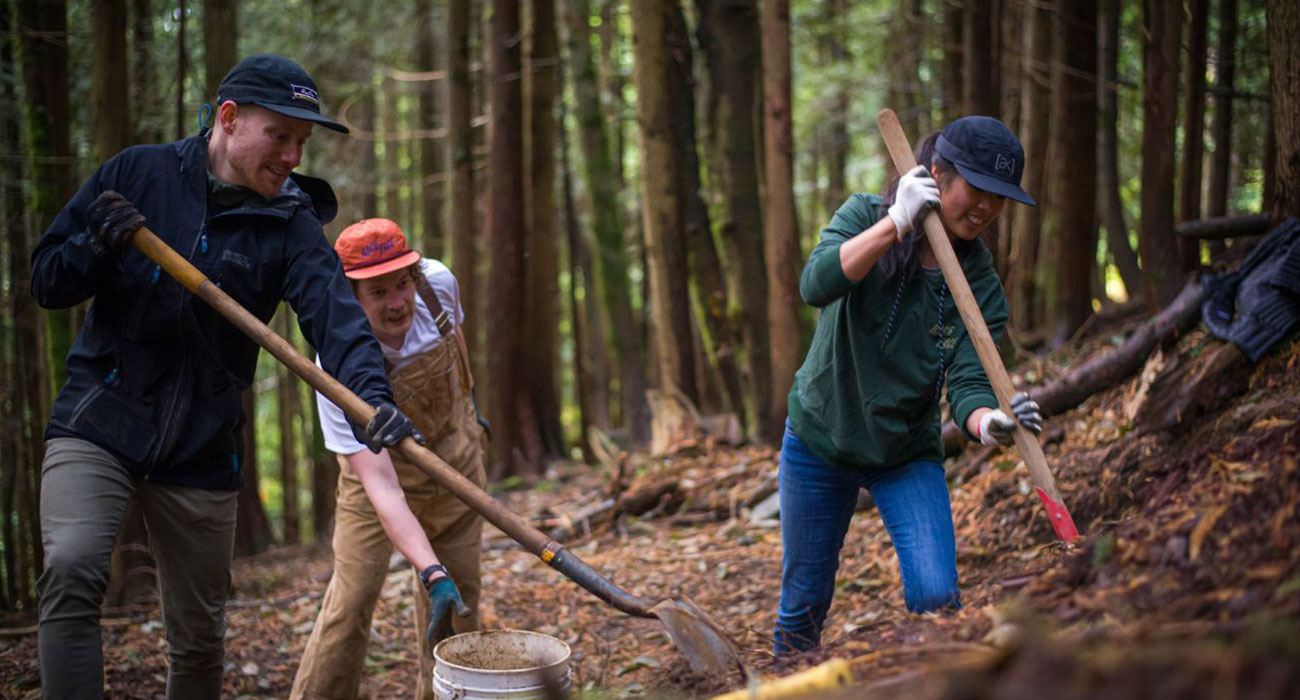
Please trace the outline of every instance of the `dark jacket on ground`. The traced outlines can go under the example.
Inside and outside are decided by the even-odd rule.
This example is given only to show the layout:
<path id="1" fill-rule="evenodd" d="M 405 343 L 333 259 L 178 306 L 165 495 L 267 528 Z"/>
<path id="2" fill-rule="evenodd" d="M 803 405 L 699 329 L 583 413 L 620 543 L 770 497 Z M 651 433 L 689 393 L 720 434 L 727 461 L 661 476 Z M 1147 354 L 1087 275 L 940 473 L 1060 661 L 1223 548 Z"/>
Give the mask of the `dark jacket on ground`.
<path id="1" fill-rule="evenodd" d="M 67 380 L 56 400 L 45 438 L 76 437 L 96 443 L 117 455 L 135 476 L 169 484 L 224 490 L 237 490 L 241 481 L 241 393 L 253 381 L 259 346 L 131 246 L 119 256 L 109 255 L 87 231 L 86 208 L 104 190 L 115 190 L 130 200 L 145 217 L 145 225 L 262 321 L 269 321 L 282 299 L 296 310 L 303 334 L 320 353 L 322 366 L 370 404 L 392 400 L 379 346 L 321 227 L 335 216 L 337 204 L 326 182 L 294 174 L 272 200 L 243 189 L 244 196 L 213 196 L 207 169 L 207 139 L 199 135 L 170 144 L 131 147 L 104 163 L 63 209 L 32 252 L 32 292 L 40 306 L 61 309 L 94 298 L 67 360 Z"/>

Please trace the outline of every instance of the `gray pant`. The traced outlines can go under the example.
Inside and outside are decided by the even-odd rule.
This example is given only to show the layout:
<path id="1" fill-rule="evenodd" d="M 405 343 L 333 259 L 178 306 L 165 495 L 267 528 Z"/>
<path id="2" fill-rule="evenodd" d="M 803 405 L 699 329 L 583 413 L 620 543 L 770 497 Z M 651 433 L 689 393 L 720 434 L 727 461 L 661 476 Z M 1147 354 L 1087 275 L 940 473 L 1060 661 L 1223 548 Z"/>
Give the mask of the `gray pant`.
<path id="1" fill-rule="evenodd" d="M 133 498 L 139 498 L 158 571 L 169 659 L 167 698 L 220 698 L 224 656 L 225 604 L 230 588 L 230 571 L 236 520 L 237 493 L 165 485 L 133 479 L 113 455 L 91 443 L 79 439 L 59 438 L 47 441 L 42 473 L 40 516 L 46 566 L 37 584 L 40 595 L 39 651 L 43 693 L 46 698 L 101 698 L 104 690 L 103 665 L 99 619 L 116 536 Z"/>

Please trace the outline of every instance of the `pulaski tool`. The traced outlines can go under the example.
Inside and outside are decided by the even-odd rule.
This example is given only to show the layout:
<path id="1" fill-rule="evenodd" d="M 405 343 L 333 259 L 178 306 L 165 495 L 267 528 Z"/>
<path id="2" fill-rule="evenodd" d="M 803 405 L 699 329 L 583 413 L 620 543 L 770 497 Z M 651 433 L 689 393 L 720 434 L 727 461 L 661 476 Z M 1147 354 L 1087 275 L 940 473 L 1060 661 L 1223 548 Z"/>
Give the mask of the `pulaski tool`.
<path id="1" fill-rule="evenodd" d="M 637 617 L 659 618 L 675 645 L 697 673 L 723 675 L 736 671 L 746 673 L 735 644 L 705 612 L 687 600 L 672 598 L 653 602 L 625 592 L 563 546 L 550 539 L 409 436 L 396 445 L 399 452 L 437 483 L 553 568 L 618 610 Z M 142 227 L 131 236 L 133 245 L 327 398 L 343 409 L 351 420 L 365 426 L 376 411 L 259 320 L 146 227 Z"/>
<path id="2" fill-rule="evenodd" d="M 997 351 L 996 347 L 938 215 L 932 208 L 923 218 L 924 230 L 933 252 L 940 264 L 943 275 L 956 303 L 961 317 L 1002 410 L 1008 415 L 1014 415 L 1010 408 L 1014 387 Z M 1080 536 L 1057 488 L 1036 435 L 1017 422 L 1014 433 L 1016 447 L 1026 465 L 1055 533 L 1063 542 L 1071 542 Z M 887 108 L 877 114 L 878 125 L 898 173 L 906 173 L 917 165 L 912 149 L 894 111 Z"/>

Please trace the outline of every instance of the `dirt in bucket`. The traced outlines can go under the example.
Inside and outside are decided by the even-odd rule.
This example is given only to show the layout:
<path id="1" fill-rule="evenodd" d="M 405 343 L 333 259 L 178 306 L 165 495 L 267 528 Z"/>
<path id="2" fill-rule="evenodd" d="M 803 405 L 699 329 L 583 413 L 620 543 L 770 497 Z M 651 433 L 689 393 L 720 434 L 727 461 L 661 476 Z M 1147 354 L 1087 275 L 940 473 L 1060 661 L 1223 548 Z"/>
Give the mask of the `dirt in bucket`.
<path id="1" fill-rule="evenodd" d="M 445 662 L 466 668 L 503 671 L 520 670 L 549 666 L 563 660 L 565 656 L 560 650 L 541 648 L 536 644 L 529 644 L 527 638 L 509 630 L 488 630 L 452 638 L 438 649 L 438 656 Z"/>

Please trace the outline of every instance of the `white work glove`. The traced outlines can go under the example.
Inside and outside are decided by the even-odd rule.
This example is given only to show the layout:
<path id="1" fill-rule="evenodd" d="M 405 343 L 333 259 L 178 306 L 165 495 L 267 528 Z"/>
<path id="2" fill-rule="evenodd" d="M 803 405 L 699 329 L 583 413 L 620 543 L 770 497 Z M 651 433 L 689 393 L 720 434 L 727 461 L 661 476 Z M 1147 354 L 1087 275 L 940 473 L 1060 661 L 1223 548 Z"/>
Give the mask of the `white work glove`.
<path id="1" fill-rule="evenodd" d="M 893 202 L 887 212 L 896 227 L 896 240 L 901 242 L 903 236 L 913 230 L 915 223 L 922 214 L 927 206 L 938 205 L 940 200 L 938 187 L 927 167 L 918 165 L 900 177 Z"/>
<path id="2" fill-rule="evenodd" d="M 1014 429 L 1017 421 L 1035 434 L 1040 434 L 1042 430 L 1042 418 L 1039 405 L 1023 391 L 1013 396 L 1010 402 L 1010 406 L 1015 417 L 1009 416 L 1000 409 L 991 410 L 982 417 L 979 424 L 979 439 L 984 446 L 997 444 L 1008 446 L 1014 443 Z"/>

